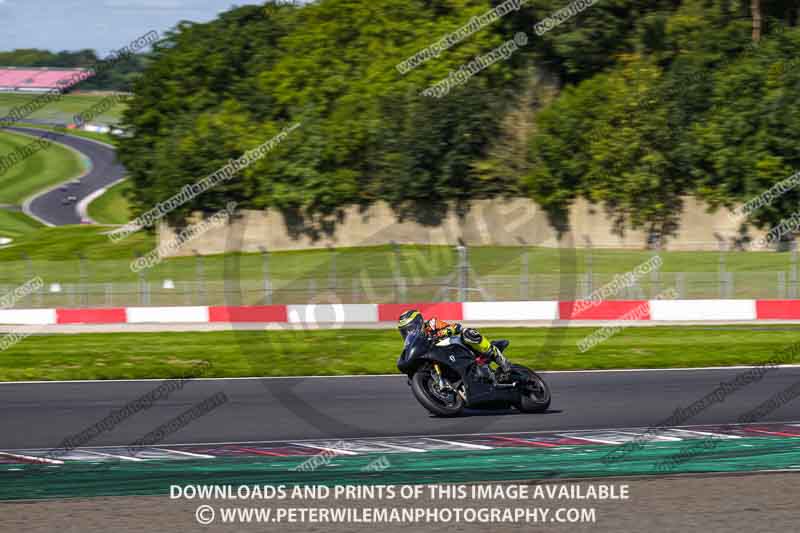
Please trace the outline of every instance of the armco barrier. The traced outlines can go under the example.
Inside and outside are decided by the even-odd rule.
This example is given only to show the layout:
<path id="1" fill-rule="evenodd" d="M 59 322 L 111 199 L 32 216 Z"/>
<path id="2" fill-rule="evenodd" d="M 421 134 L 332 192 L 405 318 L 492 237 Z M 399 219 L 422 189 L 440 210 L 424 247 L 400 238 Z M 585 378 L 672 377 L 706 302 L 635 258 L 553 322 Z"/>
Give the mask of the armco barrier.
<path id="1" fill-rule="evenodd" d="M 280 305 L 273 305 L 271 306 L 213 306 L 209 308 L 209 322 L 219 322 L 236 323 L 241 322 L 250 323 L 287 322 L 287 311 L 286 306 Z"/>
<path id="2" fill-rule="evenodd" d="M 507 301 L 505 302 L 467 302 L 462 304 L 463 320 L 468 321 L 523 321 L 540 320 L 551 321 L 559 318 L 558 302 L 554 301 Z"/>
<path id="3" fill-rule="evenodd" d="M 411 309 L 417 309 L 425 316 L 431 317 L 435 316 L 443 320 L 463 320 L 463 303 L 418 303 L 416 304 L 378 304 L 378 315 L 379 321 L 396 321 L 400 314 L 406 310 Z"/>
<path id="4" fill-rule="evenodd" d="M 694 321 L 725 320 L 754 320 L 759 318 L 756 313 L 756 300 L 654 300 L 650 301 L 651 319 L 655 321 L 673 321 L 677 320 Z"/>
<path id="5" fill-rule="evenodd" d="M 81 309 L 0 309 L 0 324 L 21 325 L 144 323 L 262 323 L 333 324 L 394 322 L 403 311 L 414 308 L 420 310 L 424 316 L 449 320 L 485 322 L 500 321 L 605 320 L 686 321 L 702 322 L 709 321 L 800 320 L 800 300 L 627 300 L 629 301 L 573 302 L 539 301 L 418 303 L 408 304 L 311 304 L 307 305 L 143 307 Z"/>
<path id="6" fill-rule="evenodd" d="M 38 325 L 45 325 L 57 323 L 56 313 L 56 309 L 0 309 L 0 324 Z"/>
<path id="7" fill-rule="evenodd" d="M 308 305 L 288 305 L 288 322 L 292 323 L 311 324 L 331 323 L 336 324 L 353 323 L 378 322 L 378 305 L 372 304 L 312 304 Z"/>
<path id="8" fill-rule="evenodd" d="M 69 324 L 92 323 L 96 324 L 109 323 L 122 323 L 126 322 L 126 312 L 125 308 L 103 308 L 99 309 L 56 309 L 56 319 L 58 324 Z"/>
<path id="9" fill-rule="evenodd" d="M 185 307 L 130 307 L 126 308 L 126 322 L 131 323 L 204 323 L 209 322 L 209 308 L 202 306 L 187 306 Z"/>
<path id="10" fill-rule="evenodd" d="M 800 300 L 760 300 L 756 302 L 756 314 L 759 319 L 800 319 Z"/>
<path id="11" fill-rule="evenodd" d="M 563 320 L 632 320 L 636 316 L 640 320 L 650 320 L 649 301 L 626 301 L 571 302 L 559 302 L 559 318 Z"/>

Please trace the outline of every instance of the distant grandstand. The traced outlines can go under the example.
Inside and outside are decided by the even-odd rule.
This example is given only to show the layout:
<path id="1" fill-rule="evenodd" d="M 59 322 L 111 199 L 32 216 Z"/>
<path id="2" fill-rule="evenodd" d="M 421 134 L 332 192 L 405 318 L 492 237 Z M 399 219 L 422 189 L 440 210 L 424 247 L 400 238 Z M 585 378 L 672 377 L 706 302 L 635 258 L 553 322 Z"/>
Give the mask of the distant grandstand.
<path id="1" fill-rule="evenodd" d="M 0 92 L 45 92 L 55 89 L 66 89 L 91 76 L 91 72 L 86 69 L 31 68 L 21 67 L 0 67 Z"/>

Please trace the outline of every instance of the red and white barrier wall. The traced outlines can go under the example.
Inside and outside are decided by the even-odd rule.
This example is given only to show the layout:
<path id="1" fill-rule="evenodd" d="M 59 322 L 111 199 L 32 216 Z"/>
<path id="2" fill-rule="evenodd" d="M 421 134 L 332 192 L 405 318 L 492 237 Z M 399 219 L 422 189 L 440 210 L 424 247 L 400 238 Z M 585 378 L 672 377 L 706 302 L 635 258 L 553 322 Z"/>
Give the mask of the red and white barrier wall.
<path id="1" fill-rule="evenodd" d="M 436 316 L 444 320 L 487 322 L 581 320 L 695 321 L 800 320 L 800 300 L 622 300 L 618 301 L 583 302 L 531 301 L 395 304 L 321 304 L 315 305 L 213 306 L 140 307 L 81 309 L 0 309 L 0 324 L 21 325 L 140 323 L 242 323 L 336 324 L 392 322 L 404 311 L 413 308 L 419 309 L 425 316 Z"/>

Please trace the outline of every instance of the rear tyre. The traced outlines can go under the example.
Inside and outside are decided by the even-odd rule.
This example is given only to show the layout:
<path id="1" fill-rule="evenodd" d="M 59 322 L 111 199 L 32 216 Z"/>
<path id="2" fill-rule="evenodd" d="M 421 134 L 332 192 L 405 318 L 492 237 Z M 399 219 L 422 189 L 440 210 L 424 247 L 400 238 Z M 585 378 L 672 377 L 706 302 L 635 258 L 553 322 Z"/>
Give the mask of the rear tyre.
<path id="1" fill-rule="evenodd" d="M 458 416 L 463 411 L 464 405 L 464 401 L 460 394 L 454 391 L 440 388 L 438 382 L 435 370 L 431 364 L 425 364 L 418 369 L 412 377 L 411 382 L 412 391 L 419 403 L 434 415 L 444 417 L 451 417 Z"/>
<path id="2" fill-rule="evenodd" d="M 520 401 L 515 406 L 521 411 L 527 413 L 539 413 L 544 412 L 549 408 L 551 401 L 551 395 L 549 387 L 543 379 L 536 373 L 524 367 L 515 367 L 516 370 L 525 377 L 525 383 L 521 384 L 520 397 Z"/>

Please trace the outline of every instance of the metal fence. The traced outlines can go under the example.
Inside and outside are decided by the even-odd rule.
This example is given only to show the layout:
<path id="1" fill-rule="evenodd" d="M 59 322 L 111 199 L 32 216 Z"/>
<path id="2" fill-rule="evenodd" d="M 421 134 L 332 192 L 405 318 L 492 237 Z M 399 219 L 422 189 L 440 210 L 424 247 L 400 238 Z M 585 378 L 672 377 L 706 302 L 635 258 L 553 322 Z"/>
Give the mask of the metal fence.
<path id="1" fill-rule="evenodd" d="M 191 305 L 263 305 L 272 304 L 458 301 L 566 300 L 589 299 L 594 291 L 612 284 L 628 266 L 649 255 L 644 253 L 617 268 L 600 254 L 583 251 L 580 255 L 553 257 L 553 251 L 519 248 L 498 249 L 435 248 L 416 250 L 387 247 L 382 249 L 344 252 L 322 250 L 317 253 L 249 254 L 171 259 L 152 269 L 137 273 L 130 270 L 130 259 L 95 261 L 86 258 L 64 261 L 21 260 L 0 262 L 0 293 L 6 293 L 37 275 L 45 281 L 43 289 L 16 302 L 14 307 L 103 307 Z M 655 270 L 604 297 L 608 299 L 652 299 L 670 289 L 680 298 L 798 298 L 797 254 L 786 254 L 785 270 L 754 270 L 751 265 L 735 271 L 728 268 L 723 254 L 713 271 L 677 272 Z"/>

